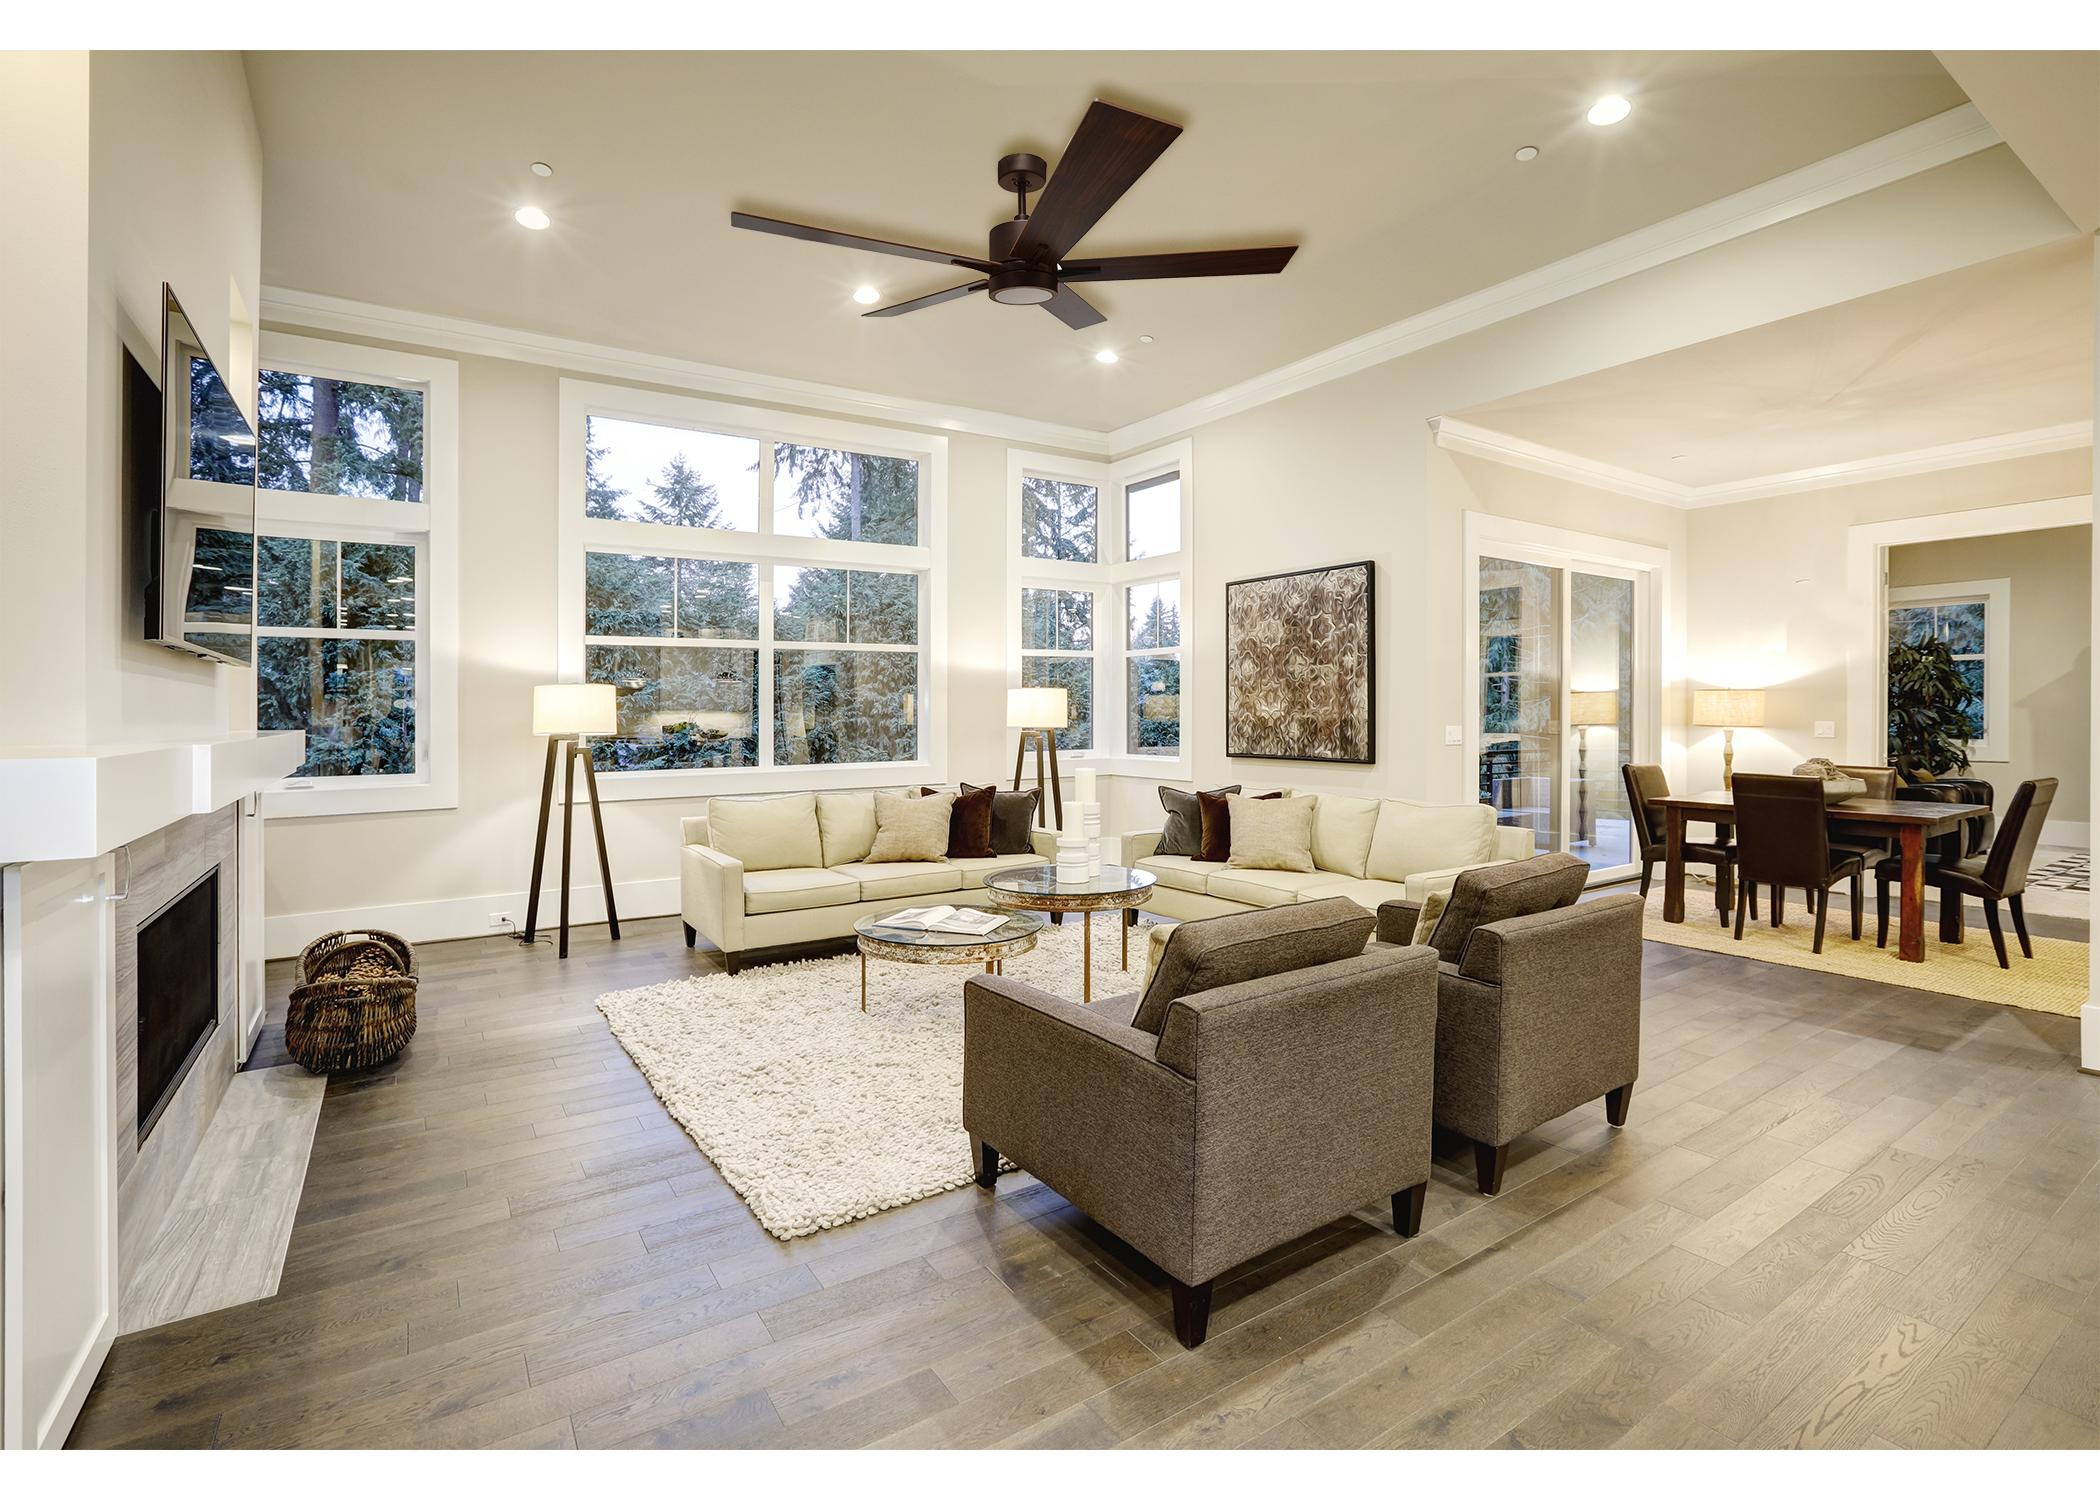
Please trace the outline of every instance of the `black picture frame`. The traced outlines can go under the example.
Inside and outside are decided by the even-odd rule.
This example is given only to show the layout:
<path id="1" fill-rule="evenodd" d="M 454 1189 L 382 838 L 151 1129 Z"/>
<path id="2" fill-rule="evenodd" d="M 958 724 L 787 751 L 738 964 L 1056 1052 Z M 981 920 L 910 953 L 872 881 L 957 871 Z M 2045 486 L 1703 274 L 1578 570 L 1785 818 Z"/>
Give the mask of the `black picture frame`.
<path id="1" fill-rule="evenodd" d="M 1228 758 L 1371 764 L 1376 763 L 1376 563 L 1366 560 L 1230 581 L 1226 584 L 1225 675 L 1225 750 Z M 1309 737 L 1280 730 L 1278 714 L 1250 712 L 1240 698 L 1258 675 L 1270 693 L 1281 691 L 1289 708 L 1307 708 L 1318 687 L 1302 679 L 1293 681 L 1275 670 L 1281 661 L 1292 656 L 1335 660 L 1338 672 L 1330 690 L 1361 706 L 1341 714 L 1337 704 L 1321 710 L 1331 722 L 1327 731 Z M 1242 625 L 1271 616 L 1283 619 L 1288 638 L 1281 643 L 1248 641 Z M 1337 644 L 1332 637 L 1338 627 L 1346 638 Z"/>

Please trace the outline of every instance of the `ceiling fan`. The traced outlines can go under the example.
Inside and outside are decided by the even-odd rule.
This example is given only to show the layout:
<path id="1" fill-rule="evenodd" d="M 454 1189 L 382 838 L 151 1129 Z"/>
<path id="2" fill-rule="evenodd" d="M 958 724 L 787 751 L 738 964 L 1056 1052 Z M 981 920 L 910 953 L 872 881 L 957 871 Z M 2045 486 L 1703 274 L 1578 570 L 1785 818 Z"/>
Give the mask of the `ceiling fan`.
<path id="1" fill-rule="evenodd" d="M 890 317 L 927 308 L 983 290 L 1002 305 L 1042 305 L 1075 331 L 1107 321 L 1071 283 L 1280 273 L 1297 246 L 1108 257 L 1070 257 L 1074 247 L 1182 132 L 1182 128 L 1095 99 L 1069 143 L 1054 176 L 1041 158 L 1026 153 L 1005 156 L 998 164 L 999 187 L 1018 195 L 1019 213 L 990 230 L 988 255 L 981 259 L 737 212 L 731 213 L 731 226 L 815 242 L 962 267 L 983 273 L 981 279 L 872 311 L 862 316 Z M 1042 191 L 1031 214 L 1026 195 Z"/>

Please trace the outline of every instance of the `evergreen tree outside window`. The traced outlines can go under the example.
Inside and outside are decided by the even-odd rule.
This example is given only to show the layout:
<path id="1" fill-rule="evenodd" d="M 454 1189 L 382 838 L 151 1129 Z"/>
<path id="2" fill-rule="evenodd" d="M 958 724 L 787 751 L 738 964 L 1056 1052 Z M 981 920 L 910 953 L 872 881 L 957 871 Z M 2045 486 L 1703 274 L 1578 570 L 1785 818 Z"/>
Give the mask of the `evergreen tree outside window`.
<path id="1" fill-rule="evenodd" d="M 257 654 L 258 730 L 304 730 L 308 755 L 295 777 L 414 776 L 418 770 L 416 695 L 418 606 L 416 546 L 262 534 L 258 539 Z"/>
<path id="2" fill-rule="evenodd" d="M 1087 563 L 1099 562 L 1098 529 L 1099 491 L 1094 486 L 1027 475 L 1022 484 L 1021 515 L 1022 553 L 1024 557 Z"/>
<path id="3" fill-rule="evenodd" d="M 661 525 L 756 532 L 758 528 L 761 446 L 757 439 L 592 415 L 586 422 L 586 516 Z"/>
<path id="4" fill-rule="evenodd" d="M 386 499 L 423 504 L 424 393 L 419 389 L 314 376 L 266 368 L 259 372 L 260 436 L 257 463 L 262 489 Z"/>
<path id="5" fill-rule="evenodd" d="M 1127 625 L 1126 688 L 1126 750 L 1133 755 L 1178 755 L 1181 736 L 1180 687 L 1180 579 L 1170 579 L 1128 588 L 1125 592 Z"/>
<path id="6" fill-rule="evenodd" d="M 919 540 L 919 461 L 783 443 L 775 447 L 774 534 L 911 546 Z"/>

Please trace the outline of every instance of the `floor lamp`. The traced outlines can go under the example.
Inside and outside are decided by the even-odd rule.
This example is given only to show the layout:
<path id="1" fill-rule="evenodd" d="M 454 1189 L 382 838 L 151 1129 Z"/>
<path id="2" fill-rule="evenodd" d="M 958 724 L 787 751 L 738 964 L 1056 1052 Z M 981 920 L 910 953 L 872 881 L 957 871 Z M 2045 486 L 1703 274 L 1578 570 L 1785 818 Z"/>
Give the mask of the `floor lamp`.
<path id="1" fill-rule="evenodd" d="M 1569 722 L 1577 734 L 1578 758 L 1577 786 L 1578 807 L 1576 843 L 1587 842 L 1586 813 L 1586 740 L 1589 727 L 1618 725 L 1618 693 L 1614 690 L 1602 691 L 1579 691 L 1570 693 Z"/>
<path id="2" fill-rule="evenodd" d="M 1061 791 L 1056 759 L 1055 731 L 1067 727 L 1069 720 L 1068 694 L 1065 688 L 1009 688 L 1006 726 L 1021 729 L 1013 789 L 1019 791 L 1026 754 L 1032 743 L 1036 751 L 1038 778 L 1038 810 L 1046 828 L 1051 827 L 1051 808 L 1055 808 L 1055 829 L 1062 831 Z M 1045 800 L 1044 750 L 1048 752 L 1047 795 L 1050 800 Z"/>
<path id="3" fill-rule="evenodd" d="M 1732 731 L 1738 727 L 1762 727 L 1764 722 L 1764 689 L 1742 690 L 1695 690 L 1693 722 L 1701 727 L 1722 727 L 1724 731 L 1724 789 L 1732 789 Z"/>
<path id="4" fill-rule="evenodd" d="M 567 958 L 569 941 L 571 854 L 576 762 L 583 762 L 611 940 L 619 940 L 620 934 L 593 763 L 586 737 L 617 732 L 616 690 L 611 684 L 560 684 L 534 687 L 533 732 L 548 738 L 542 794 L 525 925 L 520 940 L 534 942 L 558 754 L 564 764 L 564 791 L 558 957 Z"/>

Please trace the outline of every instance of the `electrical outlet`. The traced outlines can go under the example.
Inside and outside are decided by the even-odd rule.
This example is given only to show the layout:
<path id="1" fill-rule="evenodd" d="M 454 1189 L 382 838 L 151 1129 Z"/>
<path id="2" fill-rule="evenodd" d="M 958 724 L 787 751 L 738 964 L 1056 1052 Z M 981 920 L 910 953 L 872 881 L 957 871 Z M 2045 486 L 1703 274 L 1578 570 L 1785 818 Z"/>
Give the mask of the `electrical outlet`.
<path id="1" fill-rule="evenodd" d="M 1814 721 L 1814 738 L 1835 738 L 1836 726 L 1835 721 Z"/>
<path id="2" fill-rule="evenodd" d="M 501 927 L 512 925 L 511 915 L 507 912 L 494 912 L 489 914 L 489 927 Z"/>
<path id="3" fill-rule="evenodd" d="M 1455 725 L 1445 727 L 1445 734 L 1444 743 L 1448 745 L 1461 745 L 1463 741 L 1462 727 Z"/>

